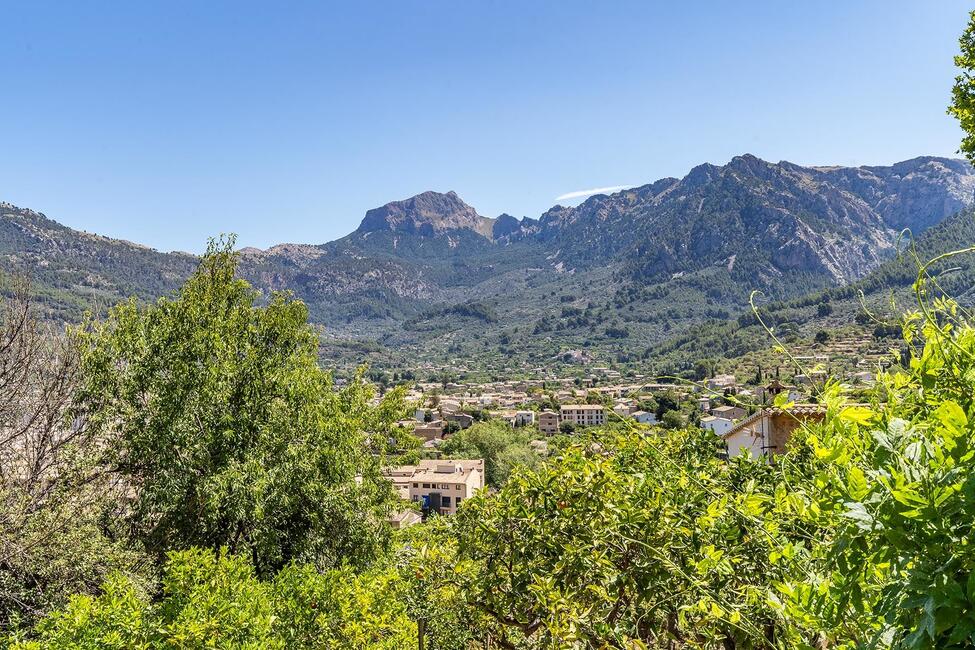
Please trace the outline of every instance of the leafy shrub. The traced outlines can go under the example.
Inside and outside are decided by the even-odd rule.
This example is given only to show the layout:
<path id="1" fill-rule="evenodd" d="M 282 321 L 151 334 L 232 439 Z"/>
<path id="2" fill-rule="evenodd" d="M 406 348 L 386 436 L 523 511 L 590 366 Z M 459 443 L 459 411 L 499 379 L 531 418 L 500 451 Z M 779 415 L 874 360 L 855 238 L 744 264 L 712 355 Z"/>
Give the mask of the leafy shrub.
<path id="1" fill-rule="evenodd" d="M 231 647 L 236 648 L 331 648 L 383 650 L 399 650 L 416 640 L 416 627 L 407 616 L 396 572 L 390 571 L 368 572 L 358 576 L 346 569 L 321 573 L 307 565 L 290 565 L 269 581 L 260 581 L 247 560 L 227 554 L 194 549 L 170 554 L 163 577 L 161 595 L 156 601 L 119 573 L 104 584 L 102 596 L 75 596 L 64 610 L 53 614 L 39 624 L 35 641 L 14 642 L 11 647 L 20 650 L 83 648 Z"/>

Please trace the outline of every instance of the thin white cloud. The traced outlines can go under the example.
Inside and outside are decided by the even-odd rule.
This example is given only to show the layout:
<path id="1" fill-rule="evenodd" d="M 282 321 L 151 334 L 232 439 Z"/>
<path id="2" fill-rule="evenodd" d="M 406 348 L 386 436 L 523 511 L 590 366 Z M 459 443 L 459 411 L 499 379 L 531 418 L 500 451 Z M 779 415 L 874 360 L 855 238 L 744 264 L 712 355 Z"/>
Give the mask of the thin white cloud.
<path id="1" fill-rule="evenodd" d="M 566 193 L 556 197 L 556 201 L 585 197 L 597 194 L 605 194 L 614 192 L 632 187 L 632 185 L 620 185 L 616 186 L 604 187 L 577 191 Z"/>

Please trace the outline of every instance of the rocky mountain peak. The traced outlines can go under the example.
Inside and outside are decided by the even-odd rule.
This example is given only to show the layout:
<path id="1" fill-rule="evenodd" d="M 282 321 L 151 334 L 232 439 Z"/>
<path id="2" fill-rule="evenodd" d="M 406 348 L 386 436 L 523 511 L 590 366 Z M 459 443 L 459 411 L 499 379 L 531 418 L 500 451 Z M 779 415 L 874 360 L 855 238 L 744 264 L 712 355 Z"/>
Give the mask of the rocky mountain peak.
<path id="1" fill-rule="evenodd" d="M 474 208 L 467 204 L 453 190 L 446 193 L 427 191 L 407 199 L 391 202 L 367 212 L 357 231 L 363 233 L 385 230 L 419 235 L 429 237 L 455 230 L 470 230 L 488 238 L 492 237 L 493 220 L 478 214 Z"/>
<path id="2" fill-rule="evenodd" d="M 494 239 L 498 239 L 502 237 L 510 235 L 517 232 L 521 229 L 521 221 L 509 214 L 505 213 L 498 216 L 493 225 L 492 233 Z"/>

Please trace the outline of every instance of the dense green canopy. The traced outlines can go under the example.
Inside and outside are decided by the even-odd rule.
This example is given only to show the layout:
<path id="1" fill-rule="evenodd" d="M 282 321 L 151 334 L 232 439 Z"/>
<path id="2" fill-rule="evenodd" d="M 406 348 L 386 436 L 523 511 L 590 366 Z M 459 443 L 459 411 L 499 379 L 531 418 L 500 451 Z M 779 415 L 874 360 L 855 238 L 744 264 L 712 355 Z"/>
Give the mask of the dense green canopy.
<path id="1" fill-rule="evenodd" d="M 401 393 L 393 392 L 377 407 L 370 406 L 373 390 L 359 378 L 341 390 L 335 390 L 330 375 L 317 364 L 317 336 L 308 324 L 304 304 L 279 293 L 263 300 L 247 283 L 235 277 L 236 258 L 230 241 L 212 244 L 197 270 L 176 295 L 146 306 L 131 300 L 114 308 L 104 322 L 91 322 L 77 332 L 83 380 L 77 396 L 77 407 L 104 446 L 111 469 L 124 475 L 132 486 L 132 532 L 156 553 L 196 546 L 247 554 L 263 576 L 296 559 L 324 567 L 349 562 L 362 566 L 384 549 L 389 537 L 384 520 L 394 498 L 389 484 L 378 476 L 379 460 L 395 417 L 401 408 Z"/>

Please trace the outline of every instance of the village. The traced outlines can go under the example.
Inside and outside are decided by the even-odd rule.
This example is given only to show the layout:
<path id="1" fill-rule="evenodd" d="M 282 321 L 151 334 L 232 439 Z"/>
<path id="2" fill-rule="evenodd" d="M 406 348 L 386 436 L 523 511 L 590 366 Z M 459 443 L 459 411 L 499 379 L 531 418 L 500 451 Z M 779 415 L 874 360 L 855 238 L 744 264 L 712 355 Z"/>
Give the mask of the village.
<path id="1" fill-rule="evenodd" d="M 668 429 L 694 425 L 712 432 L 720 441 L 718 445 L 727 459 L 746 454 L 754 458 L 770 458 L 784 452 L 793 431 L 807 421 L 822 419 L 826 410 L 812 399 L 816 386 L 827 379 L 823 368 L 831 361 L 827 355 L 809 355 L 795 360 L 818 369 L 792 375 L 787 382 L 779 381 L 777 368 L 771 378 L 754 376 L 743 382 L 733 374 L 719 374 L 700 381 L 652 381 L 640 374 L 624 377 L 621 372 L 607 367 L 592 367 L 585 376 L 484 382 L 417 382 L 407 393 L 407 401 L 414 406 L 412 418 L 396 423 L 416 436 L 421 449 L 417 464 L 386 468 L 384 473 L 411 508 L 399 511 L 390 520 L 397 529 L 417 523 L 430 515 L 454 515 L 460 504 L 479 489 L 494 489 L 486 483 L 484 459 L 446 457 L 440 449 L 448 439 L 480 422 L 496 422 L 531 435 L 530 448 L 540 456 L 547 456 L 552 436 L 572 436 L 594 427 L 627 426 L 643 429 L 650 435 L 665 435 Z M 845 378 L 852 385 L 866 388 L 874 384 L 874 373 L 864 368 L 881 360 L 877 354 L 852 366 Z"/>

